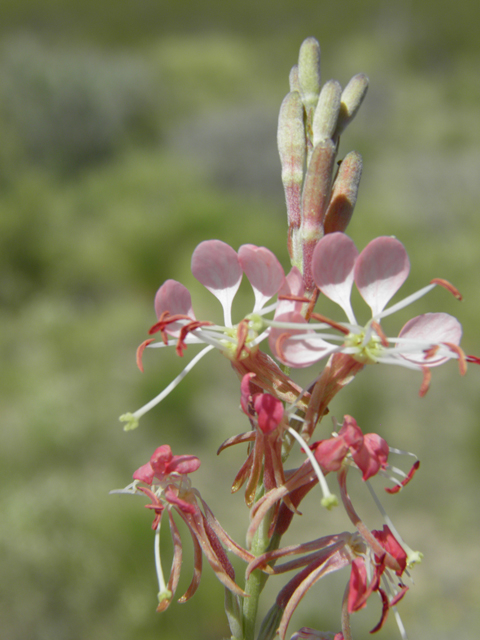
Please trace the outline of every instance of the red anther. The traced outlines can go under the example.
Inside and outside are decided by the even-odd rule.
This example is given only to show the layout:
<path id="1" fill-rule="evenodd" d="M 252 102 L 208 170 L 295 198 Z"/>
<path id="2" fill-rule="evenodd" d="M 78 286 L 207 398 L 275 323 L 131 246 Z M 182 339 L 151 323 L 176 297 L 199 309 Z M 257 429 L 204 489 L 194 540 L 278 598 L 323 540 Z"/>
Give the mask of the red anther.
<path id="1" fill-rule="evenodd" d="M 311 318 L 327 324 L 333 328 L 337 330 L 346 335 L 350 334 L 350 330 L 342 325 L 320 314 L 314 312 L 311 314 Z"/>
<path id="2" fill-rule="evenodd" d="M 388 347 L 388 340 L 379 323 L 375 321 L 372 321 L 371 324 L 372 327 L 375 331 L 379 337 L 381 341 L 381 343 L 384 347 Z"/>
<path id="3" fill-rule="evenodd" d="M 438 285 L 444 288 L 452 294 L 457 299 L 461 301 L 463 297 L 459 291 L 459 290 L 446 280 L 441 278 L 436 278 L 431 280 L 430 284 Z"/>
<path id="4" fill-rule="evenodd" d="M 186 336 L 190 333 L 203 326 L 211 326 L 213 323 L 206 321 L 199 321 L 195 320 L 190 322 L 189 324 L 183 326 L 180 332 L 176 348 L 176 353 L 182 358 L 184 351 L 187 347 L 185 340 Z"/>
<path id="5" fill-rule="evenodd" d="M 429 368 L 425 366 L 422 367 L 423 375 L 423 379 L 419 392 L 419 396 L 423 398 L 426 394 L 429 388 L 431 380 L 431 372 Z"/>
<path id="6" fill-rule="evenodd" d="M 442 343 L 450 349 L 450 350 L 458 355 L 460 375 L 465 375 L 467 370 L 467 358 L 465 354 L 461 348 L 457 345 L 449 342 Z"/>
<path id="7" fill-rule="evenodd" d="M 143 374 L 144 370 L 142 360 L 143 353 L 146 347 L 150 344 L 156 340 L 154 338 L 150 338 L 141 343 L 137 349 L 136 356 L 136 362 L 138 367 Z"/>

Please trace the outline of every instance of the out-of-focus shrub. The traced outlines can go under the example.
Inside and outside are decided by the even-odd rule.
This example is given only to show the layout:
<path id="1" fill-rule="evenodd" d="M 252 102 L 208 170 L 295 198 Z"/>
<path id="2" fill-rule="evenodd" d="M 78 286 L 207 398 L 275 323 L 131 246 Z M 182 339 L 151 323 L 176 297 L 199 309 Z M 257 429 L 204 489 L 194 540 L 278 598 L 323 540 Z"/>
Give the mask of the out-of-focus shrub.
<path id="1" fill-rule="evenodd" d="M 0 133 L 8 132 L 9 154 L 15 149 L 17 155 L 28 161 L 48 165 L 67 172 L 77 169 L 90 162 L 107 158 L 124 147 L 127 142 L 156 138 L 158 133 L 155 116 L 158 111 L 158 92 L 145 60 L 141 56 L 128 53 L 108 53 L 90 49 L 79 49 L 45 45 L 39 40 L 27 35 L 6 38 L 0 45 Z"/>

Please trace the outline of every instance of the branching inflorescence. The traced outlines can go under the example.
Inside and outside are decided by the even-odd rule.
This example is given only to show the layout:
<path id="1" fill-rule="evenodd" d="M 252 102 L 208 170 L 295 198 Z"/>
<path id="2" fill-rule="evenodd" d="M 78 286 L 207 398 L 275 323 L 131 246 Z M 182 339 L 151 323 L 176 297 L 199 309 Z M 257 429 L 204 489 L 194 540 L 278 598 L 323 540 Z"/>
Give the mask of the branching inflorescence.
<path id="1" fill-rule="evenodd" d="M 330 633 L 301 628 L 291 640 L 351 639 L 350 615 L 366 606 L 370 597 L 379 596 L 382 606 L 381 618 L 372 632 L 380 630 L 391 608 L 395 613 L 402 638 L 407 636 L 395 607 L 408 591 L 409 570 L 422 556 L 408 547 L 388 517 L 368 480 L 374 476 L 384 476 L 388 493 L 397 493 L 409 483 L 420 464 L 414 455 L 391 448 L 379 433 L 364 433 L 353 416 L 345 415 L 333 434 L 325 433 L 320 441 L 311 442 L 314 433 L 331 401 L 367 364 L 395 364 L 421 372 L 420 396 L 428 391 L 432 368 L 454 358 L 464 376 L 468 361 L 478 363 L 479 358 L 465 355 L 460 346 L 462 328 L 457 319 L 443 312 L 421 314 L 408 321 L 394 338 L 386 336 L 380 321 L 440 286 L 461 300 L 460 292 L 440 278 L 391 306 L 386 306 L 407 278 L 411 265 L 403 244 L 393 237 L 375 237 L 360 253 L 345 231 L 355 207 L 362 168 L 360 154 L 349 152 L 337 167 L 335 162 L 341 133 L 355 116 L 365 96 L 369 82 L 364 74 L 355 75 L 343 91 L 338 81 L 320 82 L 320 50 L 316 39 L 308 38 L 301 46 L 298 64 L 290 72 L 290 91 L 280 107 L 278 142 L 288 214 L 288 249 L 292 265 L 287 275 L 275 255 L 266 248 L 244 243 L 237 252 L 219 239 L 202 242 L 193 252 L 191 268 L 196 279 L 217 298 L 223 307 L 224 325 L 195 317 L 188 288 L 174 280 L 166 280 L 155 296 L 156 322 L 149 331 L 151 336 L 138 348 L 137 361 L 141 371 L 144 349 L 173 347 L 181 358 L 196 344 L 204 347 L 159 395 L 138 411 L 121 416 L 128 430 L 136 427 L 141 416 L 163 400 L 206 353 L 216 350 L 229 359 L 239 379 L 240 404 L 251 428 L 243 434 L 233 435 L 220 445 L 218 453 L 237 444 L 247 448 L 246 456 L 233 480 L 232 493 L 244 486 L 249 519 L 245 549 L 230 538 L 189 478 L 201 464 L 195 455 L 173 455 L 168 445 L 163 445 L 133 474 L 134 481 L 121 492 L 145 495 L 154 514 L 155 562 L 159 582 L 158 611 L 168 608 L 177 588 L 182 560 L 182 541 L 173 515 L 186 523 L 194 545 L 194 577 L 181 602 L 188 600 L 198 587 L 204 555 L 226 590 L 226 612 L 233 640 L 270 640 L 278 634 L 284 640 L 292 614 L 305 594 L 329 573 L 348 569 L 343 602 L 339 603 L 339 631 Z M 282 548 L 281 541 L 305 496 L 318 485 L 323 493 L 321 504 L 328 510 L 341 503 L 352 524 L 352 532 L 328 533 L 328 515 L 322 537 Z M 386 521 L 382 530 L 370 530 L 357 513 L 346 488 L 349 470 L 358 470 Z M 267 578 L 288 572 L 292 575 L 257 630 L 256 617 L 260 594 Z M 245 274 L 254 291 L 254 308 L 233 324 L 231 305 Z M 175 550 L 169 580 L 164 579 L 160 550 L 160 525 L 167 516 Z M 353 283 L 371 310 L 371 319 L 363 326 L 358 323 L 350 302 Z M 315 365 L 326 363 L 305 389 L 290 378 L 290 370 Z M 322 294 L 341 307 L 347 319 L 329 318 L 322 312 Z M 236 576 L 226 552 L 233 553 L 246 563 L 245 583 Z M 294 445 L 300 447 L 304 462 L 296 469 L 286 469 L 286 461 Z M 405 472 L 390 463 L 391 456 L 412 455 L 415 461 Z M 329 491 L 328 474 L 337 474 L 341 501 Z M 271 355 L 262 350 L 268 345 Z"/>

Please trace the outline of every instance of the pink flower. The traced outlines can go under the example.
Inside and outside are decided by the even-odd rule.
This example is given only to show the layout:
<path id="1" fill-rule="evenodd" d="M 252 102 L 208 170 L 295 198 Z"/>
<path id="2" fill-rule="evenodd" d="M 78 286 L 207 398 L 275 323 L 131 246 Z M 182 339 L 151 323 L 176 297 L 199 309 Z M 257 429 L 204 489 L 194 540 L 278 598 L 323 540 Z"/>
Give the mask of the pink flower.
<path id="1" fill-rule="evenodd" d="M 347 354 L 362 364 L 382 363 L 399 365 L 425 372 L 420 394 L 427 392 L 430 375 L 427 368 L 442 364 L 450 359 L 458 359 L 461 375 L 466 371 L 466 358 L 459 346 L 462 332 L 460 323 L 453 317 L 445 313 L 428 313 L 414 318 L 405 324 L 396 338 L 387 338 L 379 325 L 381 320 L 417 300 L 439 284 L 461 299 L 459 292 L 445 280 L 435 279 L 427 286 L 390 307 L 385 307 L 407 278 L 410 267 L 406 251 L 402 243 L 392 237 L 380 237 L 375 239 L 359 254 L 352 240 L 341 232 L 325 235 L 317 244 L 313 253 L 312 264 L 313 277 L 319 291 L 343 308 L 348 322 L 336 322 L 316 313 L 311 314 L 312 319 L 319 320 L 321 324 L 310 324 L 295 310 L 276 315 L 269 338 L 270 346 L 275 356 L 283 363 L 295 367 L 306 367 L 334 353 Z M 351 290 L 354 283 L 373 314 L 364 327 L 358 324 L 350 303 Z M 332 334 L 332 329 L 337 330 L 340 335 Z"/>
<path id="2" fill-rule="evenodd" d="M 163 445 L 156 449 L 149 462 L 138 469 L 133 473 L 133 478 L 151 485 L 154 478 L 161 481 L 171 474 L 177 474 L 179 475 L 191 473 L 197 470 L 200 465 L 200 461 L 196 456 L 190 455 L 174 456 L 169 445 Z"/>
<path id="3" fill-rule="evenodd" d="M 366 531 L 367 537 L 362 533 L 342 533 L 324 537 L 302 544 L 297 544 L 267 552 L 253 559 L 247 569 L 247 577 L 255 570 L 260 569 L 268 573 L 277 575 L 292 570 L 301 569 L 285 586 L 280 592 L 267 617 L 277 621 L 276 625 L 280 638 L 284 639 L 291 617 L 299 603 L 309 590 L 321 579 L 330 573 L 338 571 L 350 565 L 351 570 L 347 594 L 347 615 L 366 607 L 368 598 L 375 592 L 379 594 L 383 603 L 381 619 L 372 632 L 379 630 L 385 621 L 389 610 L 405 595 L 407 588 L 401 580 L 407 565 L 407 555 L 386 524 L 382 531 Z M 381 586 L 381 578 L 386 575 L 396 593 L 390 598 Z M 294 638 L 322 638 L 329 637 L 322 634 L 316 635 L 305 630 L 305 635 L 295 634 Z M 280 564 L 274 564 L 281 559 L 289 558 L 303 554 L 303 556 Z M 398 583 L 398 589 L 393 586 Z M 393 575 L 398 576 L 395 581 Z"/>
<path id="4" fill-rule="evenodd" d="M 355 463 L 362 472 L 362 477 L 364 481 L 377 474 L 380 469 L 386 469 L 389 452 L 389 447 L 386 441 L 377 434 L 369 433 L 364 435 L 353 417 L 346 415 L 344 419 L 344 423 L 337 436 L 320 442 L 312 446 L 314 450 L 317 461 L 325 471 L 339 471 L 346 455 L 350 452 Z"/>
<path id="5" fill-rule="evenodd" d="M 126 429 L 136 428 L 140 417 L 169 394 L 204 355 L 215 348 L 235 363 L 246 360 L 255 353 L 261 341 L 266 338 L 270 330 L 263 320 L 263 316 L 275 310 L 276 304 L 266 308 L 266 304 L 284 286 L 285 278 L 284 270 L 273 253 L 266 248 L 248 244 L 241 246 L 238 253 L 227 244 L 218 240 L 209 240 L 199 244 L 193 252 L 191 264 L 192 273 L 222 304 L 225 325 L 217 325 L 209 321 L 197 321 L 193 310 L 190 292 L 184 285 L 174 280 L 167 280 L 157 291 L 154 304 L 158 322 L 148 331 L 152 335 L 160 332 L 162 340 L 156 343 L 152 337 L 142 343 L 137 352 L 137 362 L 142 371 L 142 356 L 146 347 L 152 348 L 175 347 L 178 355 L 182 356 L 189 345 L 202 344 L 207 346 L 195 356 L 178 376 L 155 398 L 136 412 L 123 415 L 120 419 L 127 423 Z M 252 286 L 255 299 L 253 310 L 236 325 L 232 324 L 232 304 L 241 282 L 244 272 Z"/>
<path id="6" fill-rule="evenodd" d="M 348 612 L 353 613 L 365 607 L 368 599 L 373 592 L 378 592 L 382 601 L 382 613 L 380 621 L 371 631 L 371 634 L 381 629 L 386 619 L 390 608 L 396 605 L 403 597 L 408 588 L 400 582 L 399 589 L 394 597 L 390 600 L 384 589 L 381 588 L 381 578 L 384 573 L 391 575 L 393 571 L 400 579 L 407 567 L 407 554 L 393 535 L 388 526 L 384 524 L 383 531 L 371 531 L 374 537 L 381 546 L 376 551 L 367 548 L 367 553 L 356 558 L 352 563 L 348 595 Z M 395 569 L 388 567 L 393 564 Z"/>
<path id="7" fill-rule="evenodd" d="M 247 562 L 252 560 L 253 556 L 236 544 L 223 529 L 197 490 L 193 489 L 188 475 L 199 469 L 200 461 L 196 456 L 190 455 L 175 456 L 168 445 L 162 445 L 156 449 L 149 462 L 137 469 L 133 475 L 135 481 L 124 489 L 112 493 L 144 494 L 150 499 L 150 503 L 145 506 L 156 514 L 151 528 L 155 530 L 155 562 L 159 586 L 157 611 L 163 611 L 170 605 L 178 585 L 182 563 L 182 540 L 173 515 L 174 512 L 184 521 L 190 533 L 194 548 L 194 576 L 185 594 L 180 598 L 179 602 L 185 602 L 196 592 L 200 581 L 202 569 L 202 552 L 222 584 L 234 594 L 243 596 L 245 592 L 235 583 L 235 573 L 223 547 L 225 547 Z M 168 584 L 164 578 L 160 550 L 160 527 L 165 511 L 168 515 L 169 524 L 173 542 L 173 560 Z"/>

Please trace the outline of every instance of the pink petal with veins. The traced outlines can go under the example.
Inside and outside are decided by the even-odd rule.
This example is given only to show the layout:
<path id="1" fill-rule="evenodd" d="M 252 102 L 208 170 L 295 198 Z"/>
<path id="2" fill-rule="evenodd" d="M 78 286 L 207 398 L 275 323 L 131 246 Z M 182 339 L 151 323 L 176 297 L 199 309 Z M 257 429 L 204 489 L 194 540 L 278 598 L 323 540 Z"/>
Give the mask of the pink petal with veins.
<path id="1" fill-rule="evenodd" d="M 341 232 L 335 232 L 321 237 L 314 250 L 312 260 L 312 273 L 314 281 L 323 294 L 341 306 L 351 321 L 352 315 L 350 298 L 353 281 L 354 268 L 358 255 L 358 251 L 350 238 Z"/>
<path id="2" fill-rule="evenodd" d="M 276 322 L 285 322 L 294 323 L 301 327 L 305 325 L 305 329 L 292 329 L 272 328 L 269 338 L 269 342 L 270 348 L 277 359 L 286 365 L 301 368 L 309 366 L 321 359 L 333 351 L 332 346 L 315 335 L 314 331 L 308 329 L 308 324 L 303 317 L 298 313 L 293 312 L 282 315 L 276 318 Z M 292 336 L 303 334 L 305 337 L 301 339 L 296 339 Z"/>
<path id="3" fill-rule="evenodd" d="M 241 246 L 238 253 L 240 263 L 254 291 L 256 304 L 255 305 L 255 311 L 259 311 L 269 299 L 271 299 L 278 291 L 285 279 L 284 270 L 276 257 L 271 251 L 264 247 L 259 247 L 249 244 Z"/>
<path id="4" fill-rule="evenodd" d="M 429 313 L 418 316 L 408 321 L 400 331 L 399 337 L 417 340 L 423 340 L 427 343 L 438 344 L 447 342 L 459 345 L 461 340 L 462 332 L 462 327 L 456 318 L 448 314 L 439 312 L 441 313 Z M 430 367 L 439 365 L 447 361 L 450 358 L 437 356 L 428 357 L 429 354 L 420 349 L 417 353 L 413 352 L 406 354 L 401 354 L 405 359 L 412 362 Z M 396 344 L 401 350 L 403 342 Z"/>
<path id="5" fill-rule="evenodd" d="M 355 283 L 363 298 L 372 310 L 373 318 L 382 312 L 388 302 L 400 288 L 409 274 L 410 265 L 407 253 L 402 243 L 395 238 L 384 236 L 372 240 L 361 253 L 355 265 Z"/>
<path id="6" fill-rule="evenodd" d="M 167 311 L 172 315 L 184 315 L 195 321 L 195 316 L 192 307 L 191 296 L 188 290 L 184 285 L 177 281 L 170 279 L 163 283 L 161 287 L 157 291 L 154 302 L 155 313 L 160 320 L 161 314 Z M 169 325 L 166 329 L 167 333 L 173 336 L 178 337 L 180 331 L 183 323 L 176 322 Z"/>
<path id="7" fill-rule="evenodd" d="M 154 304 L 156 314 L 159 319 L 164 311 L 168 311 L 172 315 L 180 314 L 189 316 L 190 318 L 195 319 L 192 307 L 191 296 L 188 290 L 184 285 L 177 281 L 170 279 L 163 283 L 156 293 Z"/>
<path id="8" fill-rule="evenodd" d="M 192 255 L 191 268 L 194 277 L 212 293 L 216 296 L 223 306 L 226 318 L 230 319 L 232 301 L 239 287 L 243 275 L 242 268 L 237 253 L 227 244 L 218 240 L 209 240 L 201 243 L 197 246 Z"/>

